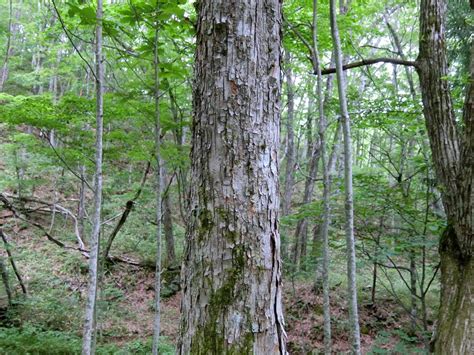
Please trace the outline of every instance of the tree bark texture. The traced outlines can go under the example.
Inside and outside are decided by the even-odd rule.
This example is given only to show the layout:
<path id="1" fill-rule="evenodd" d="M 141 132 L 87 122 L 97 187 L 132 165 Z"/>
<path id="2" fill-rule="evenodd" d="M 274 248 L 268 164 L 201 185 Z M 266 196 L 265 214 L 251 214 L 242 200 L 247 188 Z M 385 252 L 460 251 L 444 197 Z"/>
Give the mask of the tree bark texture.
<path id="1" fill-rule="evenodd" d="M 96 47 L 95 51 L 96 57 L 96 129 L 95 166 L 94 203 L 94 213 L 92 230 L 90 242 L 89 275 L 88 288 L 83 336 L 82 354 L 85 355 L 95 354 L 96 313 L 96 306 L 98 289 L 99 271 L 99 260 L 100 238 L 102 195 L 102 168 L 103 146 L 103 108 L 104 74 L 104 59 L 102 53 L 102 30 L 103 4 L 102 0 L 97 0 L 97 9 L 96 15 L 97 19 L 96 32 Z"/>
<path id="2" fill-rule="evenodd" d="M 278 162 L 281 79 L 280 75 L 281 3 L 277 0 L 252 1 L 248 0 L 203 0 L 198 3 L 198 17 L 194 96 L 194 115 L 192 131 L 190 210 L 184 265 L 182 271 L 183 287 L 181 333 L 178 349 L 179 354 L 286 354 L 286 335 L 284 330 L 281 294 L 281 278 L 280 241 L 278 226 L 279 195 L 278 188 Z"/>
<path id="3" fill-rule="evenodd" d="M 339 34 L 337 23 L 335 0 L 330 0 L 330 7 L 331 32 L 333 40 L 336 63 L 336 70 L 338 85 L 339 100 L 342 122 L 344 141 L 344 170 L 345 192 L 345 213 L 346 217 L 345 226 L 347 257 L 348 291 L 349 317 L 352 341 L 352 352 L 355 354 L 361 354 L 357 295 L 356 278 L 356 262 L 355 247 L 354 224 L 352 172 L 352 155 L 351 132 L 351 126 L 347 103 L 345 80 L 345 76 L 343 70 L 343 59 Z"/>
<path id="4" fill-rule="evenodd" d="M 445 30 L 446 0 L 421 0 L 420 11 L 420 45 L 417 68 L 420 80 L 425 119 L 432 152 L 432 156 L 438 181 L 441 186 L 444 207 L 447 215 L 448 225 L 440 241 L 441 271 L 441 298 L 436 337 L 434 343 L 435 354 L 466 354 L 472 351 L 474 332 L 473 282 L 474 278 L 472 256 L 473 252 L 474 218 L 474 197 L 473 193 L 474 177 L 474 87 L 473 82 L 474 74 L 474 55 L 471 50 L 470 81 L 467 88 L 463 114 L 464 128 L 462 132 L 458 129 L 449 88 Z"/>

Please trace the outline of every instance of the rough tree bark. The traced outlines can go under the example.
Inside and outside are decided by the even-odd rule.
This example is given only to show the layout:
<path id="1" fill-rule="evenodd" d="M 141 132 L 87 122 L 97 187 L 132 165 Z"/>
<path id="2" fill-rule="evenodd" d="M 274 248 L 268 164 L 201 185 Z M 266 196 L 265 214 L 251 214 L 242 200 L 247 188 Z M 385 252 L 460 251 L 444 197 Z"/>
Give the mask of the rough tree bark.
<path id="1" fill-rule="evenodd" d="M 280 107 L 280 56 L 281 4 L 279 0 L 254 1 L 246 0 L 204 0 L 198 2 L 198 15 L 194 97 L 194 111 L 191 158 L 190 208 L 186 251 L 182 273 L 183 287 L 181 333 L 178 349 L 179 354 L 286 354 L 286 335 L 283 328 L 283 316 L 281 300 L 281 280 L 280 241 L 278 227 L 279 196 L 278 191 L 278 155 Z"/>
<path id="2" fill-rule="evenodd" d="M 83 331 L 82 355 L 86 355 L 95 354 L 96 315 L 96 306 L 98 286 L 98 279 L 100 236 L 102 199 L 102 164 L 103 148 L 102 144 L 103 130 L 103 99 L 104 77 L 104 59 L 102 53 L 102 32 L 103 0 L 97 0 L 97 10 L 96 15 L 97 19 L 96 30 L 96 46 L 95 50 L 96 60 L 96 126 L 95 161 L 94 210 L 93 223 L 90 243 L 89 276 L 85 319 Z"/>
<path id="3" fill-rule="evenodd" d="M 448 224 L 440 240 L 441 274 L 441 298 L 437 329 L 432 346 L 435 354 L 463 354 L 471 351 L 474 337 L 472 283 L 474 276 L 474 267 L 472 263 L 474 231 L 474 112 L 474 43 L 471 44 L 471 61 L 465 103 L 463 110 L 463 129 L 461 133 L 458 128 L 449 87 L 445 29 L 446 7 L 446 0 L 422 0 L 420 4 L 420 29 L 419 54 L 416 61 L 388 58 L 377 58 L 344 65 L 343 70 L 383 62 L 416 67 L 419 76 L 425 120 L 438 183 L 441 187 L 443 204 Z M 322 70 L 323 74 L 333 73 L 336 68 Z M 474 2 L 470 1 L 471 9 L 474 9 Z"/>
<path id="4" fill-rule="evenodd" d="M 436 173 L 443 192 L 443 202 L 447 216 L 448 225 L 440 241 L 441 271 L 441 306 L 439 311 L 437 332 L 434 343 L 434 353 L 439 354 L 466 354 L 470 352 L 474 336 L 473 315 L 473 289 L 474 269 L 472 260 L 474 227 L 474 198 L 473 194 L 474 172 L 474 43 L 471 50 L 470 81 L 468 85 L 463 115 L 464 130 L 462 134 L 458 129 L 449 88 L 445 30 L 446 0 L 422 0 L 420 7 L 420 44 L 417 69 L 420 79 L 425 119 Z"/>
<path id="5" fill-rule="evenodd" d="M 345 79 L 343 68 L 342 52 L 336 16 L 336 9 L 335 0 L 330 0 L 330 22 L 336 60 L 336 72 L 338 84 L 339 101 L 341 114 L 344 140 L 344 163 L 345 191 L 346 237 L 347 259 L 348 287 L 348 297 L 350 320 L 350 324 L 352 339 L 352 352 L 355 354 L 361 354 L 360 343 L 360 337 L 356 281 L 356 264 L 355 247 L 354 224 L 353 198 L 352 177 L 352 156 L 350 118 L 349 118 L 346 94 Z"/>

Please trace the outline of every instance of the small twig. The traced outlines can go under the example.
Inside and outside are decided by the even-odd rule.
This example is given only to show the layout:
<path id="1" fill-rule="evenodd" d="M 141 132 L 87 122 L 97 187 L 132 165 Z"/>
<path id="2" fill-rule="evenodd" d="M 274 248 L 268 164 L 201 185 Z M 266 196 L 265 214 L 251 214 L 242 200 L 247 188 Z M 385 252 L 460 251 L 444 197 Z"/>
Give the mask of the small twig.
<path id="1" fill-rule="evenodd" d="M 70 172 L 81 181 L 83 181 L 88 188 L 92 191 L 94 191 L 94 190 L 90 184 L 85 179 L 72 169 L 56 149 L 52 143 L 49 139 L 47 134 L 42 130 L 41 131 L 48 142 L 50 146 L 55 154 L 61 161 L 65 166 L 68 171 Z"/>

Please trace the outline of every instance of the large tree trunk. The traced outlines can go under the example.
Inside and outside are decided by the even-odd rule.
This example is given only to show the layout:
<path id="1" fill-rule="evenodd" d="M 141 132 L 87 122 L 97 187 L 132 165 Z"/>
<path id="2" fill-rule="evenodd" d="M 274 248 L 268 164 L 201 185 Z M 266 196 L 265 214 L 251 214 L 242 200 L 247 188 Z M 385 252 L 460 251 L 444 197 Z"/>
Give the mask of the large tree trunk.
<path id="1" fill-rule="evenodd" d="M 281 5 L 279 0 L 256 1 L 244 0 L 203 0 L 198 3 L 198 16 L 194 98 L 194 111 L 191 160 L 190 207 L 186 252 L 182 273 L 183 287 L 181 333 L 178 349 L 179 354 L 286 354 L 281 299 L 281 279 L 280 242 L 278 228 L 278 159 L 280 103 L 280 51 Z"/>
<path id="2" fill-rule="evenodd" d="M 455 115 L 449 89 L 445 31 L 446 0 L 422 0 L 420 10 L 420 49 L 417 69 L 419 73 L 425 118 L 438 182 L 442 187 L 444 205 L 448 221 L 448 226 L 443 235 L 440 242 L 441 268 L 441 298 L 437 332 L 434 343 L 435 354 L 466 354 L 470 352 L 474 336 L 473 315 L 474 310 L 472 290 L 474 277 L 472 260 L 473 248 L 472 244 L 474 232 L 473 224 L 474 216 L 473 175 L 474 159 L 474 109 L 473 60 L 471 56 L 470 81 L 467 90 L 464 111 L 464 137 L 460 138 L 460 133 L 457 128 Z"/>

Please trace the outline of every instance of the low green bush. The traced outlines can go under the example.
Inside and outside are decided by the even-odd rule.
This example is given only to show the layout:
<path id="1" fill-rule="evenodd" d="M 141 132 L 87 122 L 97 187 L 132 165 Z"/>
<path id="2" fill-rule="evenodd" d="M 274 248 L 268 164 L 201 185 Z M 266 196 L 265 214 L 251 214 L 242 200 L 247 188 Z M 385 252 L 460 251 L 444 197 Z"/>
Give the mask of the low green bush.
<path id="1" fill-rule="evenodd" d="M 81 354 L 81 338 L 75 335 L 69 333 L 56 331 L 45 331 L 32 326 L 25 326 L 21 328 L 0 328 L 0 354 L 19 355 L 62 355 Z M 98 344 L 96 353 L 102 355 L 150 354 L 151 350 L 151 339 L 143 340 L 138 339 L 120 346 L 113 344 Z M 160 354 L 170 355 L 175 353 L 173 346 L 164 338 L 160 346 Z"/>

